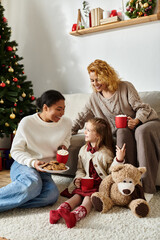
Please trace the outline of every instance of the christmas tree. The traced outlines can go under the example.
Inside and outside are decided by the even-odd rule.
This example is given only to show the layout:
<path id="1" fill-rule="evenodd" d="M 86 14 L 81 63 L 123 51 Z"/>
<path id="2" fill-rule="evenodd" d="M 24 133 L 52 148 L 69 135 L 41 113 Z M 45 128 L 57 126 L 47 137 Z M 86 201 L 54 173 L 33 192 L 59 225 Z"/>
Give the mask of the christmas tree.
<path id="1" fill-rule="evenodd" d="M 10 41 L 11 33 L 11 29 L 12 28 L 8 27 L 7 20 L 3 15 L 4 9 L 0 2 L 0 137 L 3 137 L 4 135 L 8 136 L 11 134 L 15 134 L 18 124 L 23 117 L 33 113 L 37 110 L 34 104 L 35 97 L 33 96 L 33 92 L 32 85 L 31 81 L 26 81 L 26 77 L 24 73 L 24 68 L 23 64 L 18 63 L 24 58 L 18 56 L 16 53 L 18 44 L 14 41 Z"/>

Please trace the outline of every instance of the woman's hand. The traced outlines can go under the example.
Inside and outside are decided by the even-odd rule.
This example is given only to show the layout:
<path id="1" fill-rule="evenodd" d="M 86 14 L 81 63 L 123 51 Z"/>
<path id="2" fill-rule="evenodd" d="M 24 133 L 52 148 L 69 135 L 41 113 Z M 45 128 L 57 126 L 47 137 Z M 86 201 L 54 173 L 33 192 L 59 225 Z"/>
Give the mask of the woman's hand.
<path id="1" fill-rule="evenodd" d="M 116 157 L 118 161 L 123 162 L 124 160 L 126 149 L 126 144 L 124 143 L 121 149 L 116 145 Z"/>
<path id="2" fill-rule="evenodd" d="M 78 188 L 80 188 L 81 184 L 81 178 L 76 178 L 74 182 L 75 186 Z"/>
<path id="3" fill-rule="evenodd" d="M 40 172 L 46 172 L 42 170 L 38 167 L 46 162 L 42 161 L 36 160 L 34 164 L 35 169 Z"/>
<path id="4" fill-rule="evenodd" d="M 127 116 L 128 122 L 128 128 L 133 129 L 140 123 L 140 120 L 136 118 L 134 119 L 133 119 L 129 116 L 128 118 Z"/>

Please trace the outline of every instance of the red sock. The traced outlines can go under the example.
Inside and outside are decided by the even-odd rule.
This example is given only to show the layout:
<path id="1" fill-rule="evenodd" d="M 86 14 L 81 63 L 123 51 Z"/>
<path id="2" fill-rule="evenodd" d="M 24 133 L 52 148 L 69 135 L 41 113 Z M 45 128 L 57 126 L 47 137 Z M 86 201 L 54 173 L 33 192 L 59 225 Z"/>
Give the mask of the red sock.
<path id="1" fill-rule="evenodd" d="M 70 212 L 66 209 L 61 209 L 59 210 L 60 214 L 64 219 L 68 228 L 71 228 L 75 226 L 77 221 L 79 221 L 84 217 L 86 216 L 87 212 L 86 208 L 83 206 L 79 206 L 79 207 L 74 210 L 75 211 Z"/>
<path id="2" fill-rule="evenodd" d="M 70 207 L 69 203 L 65 202 L 61 204 L 57 210 L 51 210 L 50 213 L 50 223 L 53 224 L 57 223 L 58 221 L 61 217 L 60 213 L 59 212 L 60 209 L 67 209 L 68 212 L 72 211 L 71 210 L 71 205 Z"/>

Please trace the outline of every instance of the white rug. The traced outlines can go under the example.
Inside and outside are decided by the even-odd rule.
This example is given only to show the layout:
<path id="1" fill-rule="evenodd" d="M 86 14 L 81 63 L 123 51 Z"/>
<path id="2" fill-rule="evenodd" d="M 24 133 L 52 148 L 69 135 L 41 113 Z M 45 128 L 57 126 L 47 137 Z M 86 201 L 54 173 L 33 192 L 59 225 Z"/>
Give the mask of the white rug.
<path id="1" fill-rule="evenodd" d="M 132 240 L 160 240 L 160 190 L 154 196 L 150 202 L 151 211 L 149 216 L 146 218 L 138 218 L 132 214 L 129 209 L 123 208 L 115 207 L 106 214 L 101 214 L 93 210 L 88 216 L 79 222 L 77 224 L 74 228 L 68 229 L 62 219 L 58 224 L 52 225 L 49 222 L 49 211 L 52 209 L 56 209 L 65 199 L 64 197 L 60 197 L 57 203 L 52 206 L 43 208 L 33 209 L 15 209 L 4 213 L 0 213 L 0 237 L 5 237 L 11 240 L 87 240 L 114 240 L 123 240 L 127 239 Z M 60 191 L 61 191 L 67 186 L 71 180 L 70 178 L 58 176 L 52 176 Z"/>

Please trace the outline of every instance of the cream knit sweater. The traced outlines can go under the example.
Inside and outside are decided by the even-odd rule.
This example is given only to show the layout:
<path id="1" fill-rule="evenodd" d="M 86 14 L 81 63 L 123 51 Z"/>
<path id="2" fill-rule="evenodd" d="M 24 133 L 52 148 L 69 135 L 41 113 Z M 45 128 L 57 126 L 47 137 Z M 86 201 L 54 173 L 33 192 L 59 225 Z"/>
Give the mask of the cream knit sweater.
<path id="1" fill-rule="evenodd" d="M 70 119 L 64 116 L 61 118 L 59 122 L 45 122 L 41 120 L 37 113 L 23 118 L 19 124 L 15 137 L 14 137 L 11 149 L 11 154 L 12 158 L 21 164 L 26 165 L 30 167 L 34 167 L 34 162 L 37 160 L 41 160 L 55 157 L 57 149 L 60 145 L 65 145 L 68 149 L 70 142 L 72 121 Z"/>

